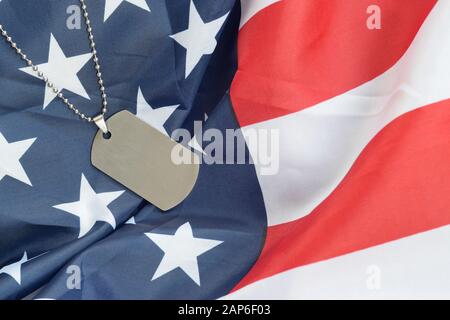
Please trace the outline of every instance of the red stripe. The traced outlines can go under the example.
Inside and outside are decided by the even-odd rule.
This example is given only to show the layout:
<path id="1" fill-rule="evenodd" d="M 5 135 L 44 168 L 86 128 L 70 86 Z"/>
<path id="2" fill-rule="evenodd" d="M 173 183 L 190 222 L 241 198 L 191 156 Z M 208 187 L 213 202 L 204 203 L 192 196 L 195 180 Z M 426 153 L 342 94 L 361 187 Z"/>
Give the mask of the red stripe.
<path id="1" fill-rule="evenodd" d="M 422 23 L 437 0 L 409 0 L 407 4 L 402 1 L 380 0 L 284 0 L 261 11 L 244 26 L 239 35 L 239 67 L 231 89 L 232 100 L 239 122 L 243 126 L 295 112 L 333 97 L 356 87 L 383 73 L 398 61 L 410 45 Z M 373 4 L 380 5 L 382 12 L 382 30 L 369 30 L 366 25 L 367 7 Z"/>
<path id="2" fill-rule="evenodd" d="M 333 193 L 309 215 L 296 221 L 269 228 L 265 245 L 259 260 L 251 271 L 238 285 L 236 289 L 258 280 L 295 267 L 335 257 L 445 225 L 450 223 L 450 99 L 408 113 L 396 119 L 386 127 L 368 144 L 347 175 Z"/>

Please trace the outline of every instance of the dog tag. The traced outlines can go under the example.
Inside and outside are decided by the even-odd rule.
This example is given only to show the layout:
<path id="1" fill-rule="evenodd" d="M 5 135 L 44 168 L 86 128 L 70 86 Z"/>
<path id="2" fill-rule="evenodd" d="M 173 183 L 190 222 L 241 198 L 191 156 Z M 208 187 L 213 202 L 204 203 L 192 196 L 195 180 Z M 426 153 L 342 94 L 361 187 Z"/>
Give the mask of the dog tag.
<path id="1" fill-rule="evenodd" d="M 138 118 L 133 114 L 125 110 L 112 115 L 105 124 L 104 118 L 99 119 L 100 125 L 96 122 L 101 129 L 96 135 L 92 146 L 91 159 L 92 165 L 124 186 L 162 210 L 166 211 L 181 203 L 191 192 L 196 182 L 199 171 L 199 160 L 197 155 L 174 141 Z M 173 148 L 183 148 L 183 152 L 190 154 L 191 164 L 176 164 L 172 157 Z M 110 133 L 109 138 L 103 135 L 106 130 Z"/>

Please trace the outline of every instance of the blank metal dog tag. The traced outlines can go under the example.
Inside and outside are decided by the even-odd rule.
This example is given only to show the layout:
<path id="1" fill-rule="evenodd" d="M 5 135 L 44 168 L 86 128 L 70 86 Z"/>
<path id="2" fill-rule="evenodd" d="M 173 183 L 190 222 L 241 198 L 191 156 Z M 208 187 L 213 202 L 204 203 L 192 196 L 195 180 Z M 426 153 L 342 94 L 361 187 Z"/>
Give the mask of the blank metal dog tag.
<path id="1" fill-rule="evenodd" d="M 111 135 L 109 139 L 104 138 L 101 129 L 96 135 L 92 146 L 91 159 L 93 166 L 100 170 L 132 191 L 164 211 L 173 208 L 184 200 L 192 190 L 196 182 L 199 171 L 199 161 L 198 156 L 141 120 L 128 111 L 122 111 L 110 117 L 107 122 L 108 128 Z M 190 153 L 192 160 L 190 164 L 176 164 L 172 159 L 172 151 L 175 147 L 184 148 L 183 152 Z"/>

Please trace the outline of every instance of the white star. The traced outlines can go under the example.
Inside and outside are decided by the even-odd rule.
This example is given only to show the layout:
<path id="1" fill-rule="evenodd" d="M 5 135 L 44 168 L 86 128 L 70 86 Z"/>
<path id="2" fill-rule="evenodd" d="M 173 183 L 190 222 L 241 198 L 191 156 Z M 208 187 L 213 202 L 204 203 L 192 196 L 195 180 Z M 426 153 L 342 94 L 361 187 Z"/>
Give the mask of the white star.
<path id="1" fill-rule="evenodd" d="M 10 275 L 20 286 L 21 282 L 21 270 L 22 264 L 23 264 L 28 261 L 27 253 L 25 252 L 24 251 L 23 257 L 18 261 L 9 265 L 5 266 L 4 267 L 0 269 L 0 274 L 4 273 Z"/>
<path id="2" fill-rule="evenodd" d="M 37 66 L 52 83 L 60 90 L 66 89 L 89 100 L 89 96 L 78 78 L 77 74 L 92 57 L 91 53 L 84 54 L 67 58 L 54 36 L 51 33 L 50 41 L 48 62 L 38 65 Z M 45 95 L 43 108 L 44 110 L 57 95 L 52 89 L 45 85 Z M 37 78 L 39 78 L 36 73 L 32 70 L 32 66 L 19 69 L 22 71 Z"/>
<path id="3" fill-rule="evenodd" d="M 136 224 L 135 218 L 134 216 L 130 218 L 125 222 L 125 224 L 129 224 L 134 225 Z"/>
<path id="4" fill-rule="evenodd" d="M 9 143 L 7 141 L 0 131 L 0 181 L 7 175 L 31 186 L 32 185 L 19 160 L 26 152 L 29 149 L 36 139 L 36 138 Z"/>
<path id="5" fill-rule="evenodd" d="M 200 145 L 196 136 L 194 135 L 190 141 L 188 142 L 188 146 L 195 150 L 196 151 L 205 155 L 206 155 L 205 151 L 204 150 Z"/>
<path id="6" fill-rule="evenodd" d="M 170 36 L 171 37 L 187 50 L 186 59 L 185 77 L 186 79 L 198 63 L 203 55 L 208 55 L 213 53 L 217 45 L 216 37 L 227 17 L 229 13 L 217 19 L 207 23 L 204 22 L 197 10 L 193 1 L 191 1 L 189 19 L 189 25 L 188 29 Z"/>
<path id="7" fill-rule="evenodd" d="M 136 115 L 141 119 L 159 131 L 167 136 L 170 136 L 165 129 L 164 126 L 165 123 L 179 106 L 180 105 L 167 106 L 154 109 L 154 108 L 147 103 L 140 88 L 138 89 L 137 104 L 137 111 Z"/>
<path id="8" fill-rule="evenodd" d="M 150 239 L 164 252 L 164 256 L 152 278 L 152 281 L 177 268 L 181 268 L 196 284 L 200 286 L 200 278 L 197 257 L 217 246 L 224 241 L 220 241 L 193 237 L 192 229 L 190 223 L 188 222 L 178 228 L 174 235 L 170 235 L 153 233 L 144 233 Z"/>
<path id="9" fill-rule="evenodd" d="M 62 204 L 54 206 L 54 208 L 68 212 L 80 218 L 80 225 L 79 238 L 81 238 L 91 230 L 97 221 L 102 221 L 110 224 L 114 230 L 116 226 L 116 222 L 114 216 L 107 206 L 111 203 L 126 191 L 122 191 L 99 193 L 95 192 L 83 174 L 82 173 L 80 191 L 80 200 L 75 202 Z"/>
<path id="10" fill-rule="evenodd" d="M 139 7 L 149 12 L 151 11 L 146 1 L 147 0 L 106 0 L 105 4 L 104 21 L 104 23 L 124 1 L 126 1 Z"/>

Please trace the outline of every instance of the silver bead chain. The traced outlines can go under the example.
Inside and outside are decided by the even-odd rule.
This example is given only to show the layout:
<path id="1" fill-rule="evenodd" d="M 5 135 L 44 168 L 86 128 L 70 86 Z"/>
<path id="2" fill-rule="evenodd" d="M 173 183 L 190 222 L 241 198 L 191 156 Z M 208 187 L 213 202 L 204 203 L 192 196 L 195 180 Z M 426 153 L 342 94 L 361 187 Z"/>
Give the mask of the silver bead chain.
<path id="1" fill-rule="evenodd" d="M 79 0 L 81 9 L 82 9 L 87 31 L 94 64 L 101 97 L 102 101 L 102 105 L 100 114 L 96 116 L 87 116 L 83 113 L 73 104 L 72 104 L 47 76 L 43 73 L 23 51 L 12 38 L 8 33 L 4 27 L 0 23 L 0 34 L 6 41 L 16 52 L 20 57 L 37 75 L 41 80 L 45 82 L 47 87 L 51 89 L 64 104 L 71 110 L 82 120 L 90 122 L 94 122 L 97 117 L 103 117 L 107 112 L 107 97 L 101 72 L 101 67 L 94 40 L 93 31 L 89 17 L 85 0 Z"/>

